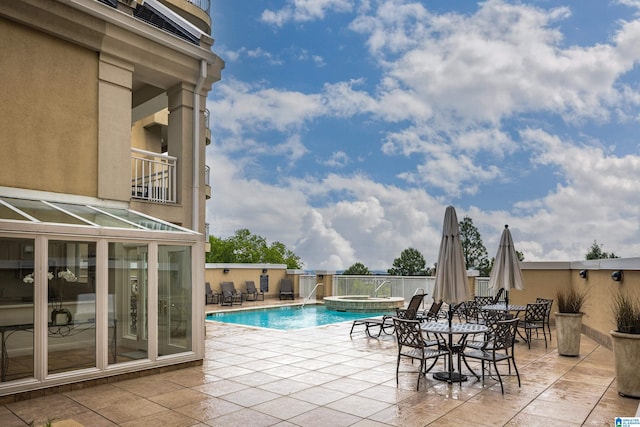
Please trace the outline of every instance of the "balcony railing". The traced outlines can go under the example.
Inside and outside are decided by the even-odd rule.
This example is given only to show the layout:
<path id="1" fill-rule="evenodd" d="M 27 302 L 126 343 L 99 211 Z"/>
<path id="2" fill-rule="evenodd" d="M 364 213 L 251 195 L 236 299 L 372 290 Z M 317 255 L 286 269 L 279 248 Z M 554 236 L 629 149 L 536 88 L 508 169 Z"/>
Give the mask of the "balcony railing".
<path id="1" fill-rule="evenodd" d="M 161 154 L 138 149 L 132 148 L 131 164 L 132 174 L 131 186 L 132 190 L 131 194 L 132 198 L 145 200 L 157 203 L 177 203 L 176 178 L 176 168 L 177 158 L 165 154 Z"/>
<path id="2" fill-rule="evenodd" d="M 209 15 L 210 15 L 210 0 L 186 0 L 190 3 L 196 6 L 204 11 Z"/>

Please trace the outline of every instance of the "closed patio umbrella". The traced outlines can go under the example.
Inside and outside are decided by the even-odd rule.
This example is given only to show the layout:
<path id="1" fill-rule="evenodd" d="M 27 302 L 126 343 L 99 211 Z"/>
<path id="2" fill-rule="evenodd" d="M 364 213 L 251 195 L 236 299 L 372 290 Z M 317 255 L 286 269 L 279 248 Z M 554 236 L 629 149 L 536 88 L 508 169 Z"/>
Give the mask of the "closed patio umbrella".
<path id="1" fill-rule="evenodd" d="M 508 307 L 509 301 L 509 290 L 512 289 L 524 290 L 525 288 L 519 261 L 508 225 L 505 225 L 500 241 L 494 264 L 490 275 L 489 284 L 489 288 L 494 290 L 494 292 L 501 288 L 505 289 L 505 297 L 506 307 Z"/>
<path id="2" fill-rule="evenodd" d="M 442 238 L 437 262 L 433 301 L 444 301 L 449 305 L 450 311 L 449 321 L 451 322 L 452 315 L 451 306 L 457 304 L 468 301 L 470 297 L 466 268 L 466 264 L 459 233 L 459 225 L 455 209 L 452 205 L 446 208 L 443 226 Z"/>
<path id="3" fill-rule="evenodd" d="M 453 305 L 468 301 L 470 297 L 465 261 L 459 231 L 459 224 L 454 206 L 447 206 L 445 213 L 441 243 L 437 262 L 433 301 L 445 301 L 449 307 L 448 315 L 449 329 L 451 329 L 453 314 Z M 463 376 L 453 372 L 451 356 L 449 358 L 449 372 L 436 373 L 433 378 L 449 381 L 463 381 Z M 452 334 L 449 332 L 449 348 L 452 349 Z"/>

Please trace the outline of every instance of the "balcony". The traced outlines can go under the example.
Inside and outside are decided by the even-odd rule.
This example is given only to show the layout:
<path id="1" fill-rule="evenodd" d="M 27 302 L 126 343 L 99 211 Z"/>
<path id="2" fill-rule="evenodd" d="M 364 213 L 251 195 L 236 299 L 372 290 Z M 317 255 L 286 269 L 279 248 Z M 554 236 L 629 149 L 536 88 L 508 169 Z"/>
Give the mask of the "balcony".
<path id="1" fill-rule="evenodd" d="M 210 10 L 210 0 L 187 0 L 187 2 L 192 4 L 209 14 Z"/>
<path id="2" fill-rule="evenodd" d="M 210 199 L 211 197 L 210 173 L 210 167 L 205 165 L 205 193 L 206 199 Z"/>
<path id="3" fill-rule="evenodd" d="M 176 178 L 176 168 L 177 158 L 164 154 L 160 154 L 139 149 L 131 148 L 131 165 L 132 174 L 131 187 L 131 198 L 157 203 L 177 203 Z"/>

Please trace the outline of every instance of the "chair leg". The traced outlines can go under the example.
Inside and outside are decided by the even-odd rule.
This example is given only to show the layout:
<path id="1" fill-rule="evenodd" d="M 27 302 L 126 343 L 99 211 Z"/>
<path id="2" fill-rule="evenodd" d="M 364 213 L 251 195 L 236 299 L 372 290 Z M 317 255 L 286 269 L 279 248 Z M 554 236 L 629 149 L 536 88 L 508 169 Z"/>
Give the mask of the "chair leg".
<path id="1" fill-rule="evenodd" d="M 498 370 L 496 361 L 494 358 L 493 362 L 494 368 L 498 377 L 500 383 L 501 389 L 502 394 L 504 394 L 504 388 L 501 376 L 499 370 Z"/>

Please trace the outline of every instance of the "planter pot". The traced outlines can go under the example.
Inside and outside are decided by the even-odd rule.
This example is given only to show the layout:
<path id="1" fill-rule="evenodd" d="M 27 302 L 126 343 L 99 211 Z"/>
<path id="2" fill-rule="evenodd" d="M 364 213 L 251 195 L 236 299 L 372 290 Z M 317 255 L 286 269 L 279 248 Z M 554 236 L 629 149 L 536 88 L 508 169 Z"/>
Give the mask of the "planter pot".
<path id="1" fill-rule="evenodd" d="M 618 392 L 620 395 L 629 397 L 640 398 L 640 334 L 632 334 L 622 333 L 615 331 L 609 331 L 612 338 L 615 365 L 616 379 Z"/>
<path id="2" fill-rule="evenodd" d="M 563 356 L 579 356 L 581 337 L 581 330 L 583 313 L 561 313 L 557 312 L 555 314 L 556 336 L 558 353 Z"/>

